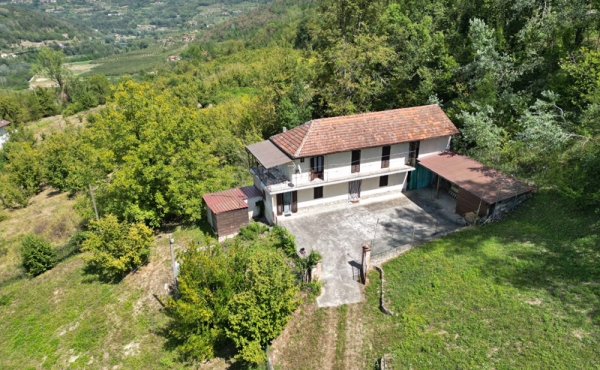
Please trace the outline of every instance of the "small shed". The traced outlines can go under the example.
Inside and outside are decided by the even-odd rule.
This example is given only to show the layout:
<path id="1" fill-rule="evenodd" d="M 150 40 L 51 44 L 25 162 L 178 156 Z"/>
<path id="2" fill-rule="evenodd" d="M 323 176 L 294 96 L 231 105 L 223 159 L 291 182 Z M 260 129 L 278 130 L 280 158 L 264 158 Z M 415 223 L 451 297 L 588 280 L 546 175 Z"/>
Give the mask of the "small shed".
<path id="1" fill-rule="evenodd" d="M 248 225 L 250 219 L 255 218 L 260 216 L 260 202 L 263 200 L 261 191 L 254 186 L 248 186 L 215 193 L 204 194 L 203 199 L 207 207 L 207 215 L 208 221 L 217 237 L 219 241 L 234 236 L 239 232 L 240 228 Z"/>
<path id="2" fill-rule="evenodd" d="M 510 176 L 482 164 L 468 157 L 448 151 L 429 156 L 419 159 L 420 165 L 426 168 L 438 176 L 436 188 L 436 198 L 441 190 L 446 190 L 456 198 L 456 213 L 464 217 L 467 213 L 476 212 L 480 218 L 493 214 L 495 208 L 510 203 L 516 203 L 525 195 L 530 193 L 534 188 Z"/>

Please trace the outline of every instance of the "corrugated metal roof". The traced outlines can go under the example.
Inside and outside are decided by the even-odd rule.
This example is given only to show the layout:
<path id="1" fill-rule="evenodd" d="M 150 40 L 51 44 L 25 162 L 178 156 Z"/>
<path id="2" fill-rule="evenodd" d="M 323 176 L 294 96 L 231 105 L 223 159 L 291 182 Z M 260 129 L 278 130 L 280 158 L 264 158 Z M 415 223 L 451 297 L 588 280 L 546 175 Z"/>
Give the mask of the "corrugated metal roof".
<path id="1" fill-rule="evenodd" d="M 358 149 L 388 145 L 456 134 L 458 130 L 438 105 L 423 106 L 367 113 L 355 115 L 320 119 L 313 120 L 286 132 L 274 136 L 269 139 L 289 156 L 293 158 L 298 158 L 342 152 Z"/>
<path id="2" fill-rule="evenodd" d="M 532 191 L 534 188 L 510 176 L 486 166 L 468 157 L 451 152 L 445 152 L 432 155 L 419 159 L 420 164 L 449 181 L 457 185 L 461 188 L 484 200 L 487 204 L 491 204 L 522 194 Z"/>
<path id="3" fill-rule="evenodd" d="M 262 142 L 257 143 L 247 146 L 246 149 L 267 169 L 275 167 L 293 161 L 289 157 L 270 141 L 267 140 Z"/>
<path id="4" fill-rule="evenodd" d="M 261 197 L 262 195 L 261 191 L 254 186 L 249 186 L 245 187 L 237 188 L 215 193 L 204 194 L 203 199 L 212 212 L 216 214 L 240 209 L 249 208 L 245 200 L 255 197 Z"/>
<path id="5" fill-rule="evenodd" d="M 3 119 L 0 119 L 0 128 L 7 126 L 11 124 L 11 122 Z"/>

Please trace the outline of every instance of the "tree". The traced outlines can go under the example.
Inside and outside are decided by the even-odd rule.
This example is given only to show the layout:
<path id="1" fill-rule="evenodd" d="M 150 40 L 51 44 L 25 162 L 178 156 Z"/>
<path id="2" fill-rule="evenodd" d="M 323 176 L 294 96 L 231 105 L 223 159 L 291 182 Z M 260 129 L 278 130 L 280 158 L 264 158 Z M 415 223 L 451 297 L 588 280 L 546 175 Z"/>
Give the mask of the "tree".
<path id="1" fill-rule="evenodd" d="M 91 138 L 97 146 L 105 148 L 113 153 L 116 166 L 110 181 L 100 187 L 97 199 L 102 209 L 130 222 L 144 222 L 152 226 L 158 226 L 170 219 L 193 221 L 201 217 L 203 208 L 202 195 L 207 192 L 228 188 L 236 180 L 231 177 L 233 169 L 214 155 L 215 145 L 221 141 L 219 127 L 213 116 L 203 117 L 197 109 L 179 105 L 175 97 L 168 93 L 159 94 L 146 83 L 138 84 L 128 80 L 117 88 L 108 107 L 91 127 Z"/>
<path id="2" fill-rule="evenodd" d="M 22 242 L 21 247 L 22 265 L 29 276 L 37 276 L 50 269 L 56 265 L 56 252 L 47 241 L 40 237 L 29 233 Z"/>
<path id="3" fill-rule="evenodd" d="M 48 184 L 61 191 L 68 191 L 72 193 L 86 189 L 90 184 L 94 184 L 103 179 L 110 173 L 113 167 L 112 163 L 113 157 L 111 152 L 105 149 L 94 147 L 89 137 L 89 132 L 84 129 L 68 126 L 64 131 L 54 133 L 42 143 L 43 162 L 46 170 L 46 179 Z"/>
<path id="4" fill-rule="evenodd" d="M 294 277 L 282 254 L 276 250 L 264 248 L 259 248 L 252 253 L 249 259 L 245 273 L 245 286 L 242 292 L 235 294 L 229 305 L 229 312 L 227 334 L 234 342 L 239 351 L 236 357 L 246 362 L 255 364 L 266 360 L 264 350 L 266 345 L 280 334 L 290 320 L 292 314 L 298 307 L 300 302 L 296 297 L 298 289 L 294 282 Z"/>
<path id="5" fill-rule="evenodd" d="M 229 313 L 228 306 L 233 296 L 243 284 L 244 274 L 247 258 L 247 251 L 237 242 L 226 250 L 219 244 L 212 247 L 206 246 L 199 249 L 197 245 L 187 246 L 185 253 L 180 254 L 181 262 L 180 273 L 178 281 L 179 293 L 179 300 L 169 300 L 168 307 L 168 313 L 173 319 L 168 331 L 177 343 L 177 350 L 186 357 L 191 357 L 201 361 L 214 357 L 215 349 L 221 345 L 226 338 L 225 330 Z M 209 239 L 205 245 L 210 245 L 214 243 Z"/>
<path id="6" fill-rule="evenodd" d="M 34 72 L 43 76 L 47 77 L 56 82 L 59 86 L 61 99 L 66 100 L 65 95 L 65 89 L 68 78 L 73 74 L 71 72 L 65 64 L 64 55 L 62 51 L 55 51 L 46 47 L 42 47 L 38 53 L 37 61 L 33 66 Z"/>
<path id="7" fill-rule="evenodd" d="M 142 224 L 132 224 L 119 222 L 116 216 L 110 214 L 98 220 L 90 222 L 90 232 L 87 239 L 82 243 L 82 251 L 90 253 L 84 257 L 87 271 L 99 275 L 102 280 L 110 282 L 117 281 L 136 268 L 147 262 L 154 240 L 152 230 Z"/>

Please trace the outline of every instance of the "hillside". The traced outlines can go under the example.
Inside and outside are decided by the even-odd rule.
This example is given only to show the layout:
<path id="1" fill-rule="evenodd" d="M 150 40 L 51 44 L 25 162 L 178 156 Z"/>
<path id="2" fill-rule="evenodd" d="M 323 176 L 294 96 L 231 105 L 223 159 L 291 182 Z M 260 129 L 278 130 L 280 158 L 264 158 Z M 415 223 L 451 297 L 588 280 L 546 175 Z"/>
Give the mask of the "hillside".
<path id="1" fill-rule="evenodd" d="M 40 42 L 52 40 L 59 40 L 63 41 L 76 38 L 80 40 L 85 39 L 92 35 L 93 31 L 82 25 L 62 20 L 52 15 L 32 10 L 20 8 L 12 6 L 0 5 L 0 49 L 4 49 L 8 48 L 13 44 L 18 44 L 22 41 L 36 42 Z M 67 34 L 66 38 L 63 34 Z"/>
<path id="2" fill-rule="evenodd" d="M 190 30 L 206 28 L 222 22 L 232 17 L 238 16 L 262 4 L 271 2 L 271 0 L 248 1 L 244 0 L 221 1 L 215 0 L 169 0 L 146 2 L 131 0 L 122 0 L 107 2 L 100 2 L 89 0 L 75 2 L 58 0 L 58 2 L 34 2 L 26 1 L 20 2 L 17 6 L 49 13 L 57 17 L 75 24 L 83 24 L 104 34 L 118 34 L 134 36 L 151 33 L 173 31 Z"/>

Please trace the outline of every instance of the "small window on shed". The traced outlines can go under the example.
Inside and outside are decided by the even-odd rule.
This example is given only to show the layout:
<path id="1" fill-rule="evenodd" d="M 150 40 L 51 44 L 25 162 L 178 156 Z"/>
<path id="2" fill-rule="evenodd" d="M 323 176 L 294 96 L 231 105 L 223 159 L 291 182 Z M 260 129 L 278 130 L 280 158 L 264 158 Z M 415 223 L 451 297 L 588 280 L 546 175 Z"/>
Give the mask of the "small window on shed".
<path id="1" fill-rule="evenodd" d="M 314 190 L 314 199 L 318 199 L 323 198 L 323 188 L 322 186 L 320 187 L 315 187 Z"/>
<path id="2" fill-rule="evenodd" d="M 303 163 L 304 163 L 305 159 L 306 158 L 300 158 L 300 162 Z"/>
<path id="3" fill-rule="evenodd" d="M 384 187 L 388 186 L 388 182 L 389 178 L 388 175 L 384 175 L 386 176 L 381 176 L 379 180 L 379 185 L 380 187 Z"/>

